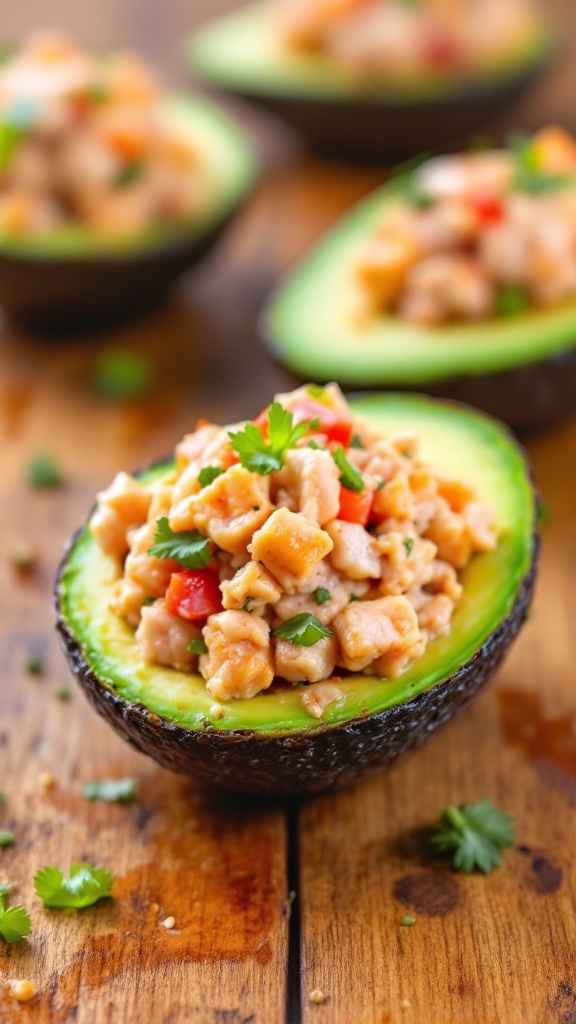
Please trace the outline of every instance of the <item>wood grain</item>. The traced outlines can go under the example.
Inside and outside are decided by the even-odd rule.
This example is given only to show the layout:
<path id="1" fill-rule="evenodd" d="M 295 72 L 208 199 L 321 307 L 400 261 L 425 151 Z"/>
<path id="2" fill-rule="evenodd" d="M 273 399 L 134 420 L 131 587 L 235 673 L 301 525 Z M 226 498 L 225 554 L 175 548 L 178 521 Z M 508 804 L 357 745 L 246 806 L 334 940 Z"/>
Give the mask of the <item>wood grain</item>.
<path id="1" fill-rule="evenodd" d="M 0 826 L 17 832 L 18 845 L 0 852 L 0 880 L 14 883 L 14 897 L 33 913 L 32 939 L 15 947 L 0 946 L 1 978 L 30 977 L 39 989 L 36 999 L 20 1008 L 0 984 L 0 1020 L 9 1024 L 133 1024 L 281 1024 L 568 1024 L 576 1020 L 576 919 L 575 908 L 576 754 L 573 605 L 576 598 L 576 543 L 574 534 L 576 426 L 562 428 L 529 445 L 551 518 L 545 532 L 541 579 L 534 615 L 496 684 L 427 748 L 389 773 L 341 794 L 288 808 L 217 795 L 160 769 L 122 744 L 75 693 L 69 704 L 58 701 L 54 690 L 70 682 L 53 633 L 52 578 L 63 542 L 116 469 L 136 467 L 168 450 L 199 415 L 227 421 L 256 412 L 272 393 L 294 382 L 265 355 L 257 341 L 257 313 L 271 286 L 338 214 L 381 179 L 382 170 L 351 168 L 303 157 L 287 134 L 249 114 L 244 116 L 261 147 L 268 175 L 218 252 L 157 313 L 122 329 L 95 336 L 40 340 L 3 325 L 0 340 L 0 782 L 7 795 Z M 157 3 L 153 0 L 103 0 L 90 7 L 54 0 L 49 15 L 95 44 L 135 43 L 163 67 L 170 82 L 186 81 L 176 59 L 182 35 L 190 25 L 231 2 Z M 487 795 L 517 818 L 517 844 L 490 878 L 454 876 L 444 863 L 429 858 L 426 830 L 442 805 Z M 45 912 L 32 892 L 32 874 L 41 865 L 86 858 L 100 862 L 117 875 L 113 901 L 83 912 Z M 115 345 L 149 356 L 156 371 L 151 397 L 134 404 L 104 404 L 91 386 L 98 354 Z M 575 126 L 572 80 L 576 29 L 569 0 L 546 5 L 564 18 L 564 54 L 536 97 L 517 110 L 518 122 L 530 126 L 550 117 Z M 81 795 L 83 781 L 130 774 L 138 780 L 141 799 L 129 808 L 86 802 Z M 54 452 L 66 473 L 66 487 L 51 493 L 31 492 L 25 481 L 25 462 L 38 451 Z M 3 10 L 3 35 L 15 38 L 45 18 L 39 0 Z M 11 551 L 24 542 L 36 548 L 39 565 L 25 578 L 10 566 Z M 31 677 L 24 668 L 29 653 L 43 655 L 46 671 Z M 286 902 L 299 869 L 297 900 L 289 923 Z M 40 785 L 43 771 L 54 775 L 53 789 Z M 418 920 L 411 929 L 399 923 L 407 912 Z M 309 1001 L 314 988 L 326 995 L 323 1004 Z M 161 923 L 172 914 L 177 924 L 170 932 Z"/>

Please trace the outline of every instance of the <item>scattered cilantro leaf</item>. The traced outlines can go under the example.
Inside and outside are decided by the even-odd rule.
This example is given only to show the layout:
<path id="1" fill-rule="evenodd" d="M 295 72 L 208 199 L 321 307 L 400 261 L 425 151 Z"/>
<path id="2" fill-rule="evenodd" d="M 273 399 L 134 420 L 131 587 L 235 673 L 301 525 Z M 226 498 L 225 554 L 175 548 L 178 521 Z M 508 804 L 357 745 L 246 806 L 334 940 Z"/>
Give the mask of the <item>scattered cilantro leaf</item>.
<path id="1" fill-rule="evenodd" d="M 86 782 L 83 788 L 83 796 L 89 800 L 101 800 L 109 803 L 118 802 L 124 804 L 131 803 L 137 799 L 137 787 L 134 779 L 130 777 L 123 778 Z"/>
<path id="2" fill-rule="evenodd" d="M 25 668 L 28 673 L 34 675 L 42 675 L 45 670 L 44 662 L 40 655 L 29 655 L 26 660 L 25 664 Z"/>
<path id="3" fill-rule="evenodd" d="M 7 908 L 2 905 L 0 908 L 0 935 L 7 943 L 15 943 L 30 934 L 31 928 L 31 921 L 27 912 L 24 907 L 17 905 Z"/>
<path id="4" fill-rule="evenodd" d="M 287 640 L 298 646 L 312 646 L 321 639 L 332 636 L 333 632 L 330 628 L 324 625 L 313 615 L 309 613 L 300 613 L 285 622 L 273 632 L 273 636 L 279 639 Z"/>
<path id="5" fill-rule="evenodd" d="M 143 177 L 145 169 L 144 164 L 140 161 L 134 161 L 125 164 L 118 172 L 113 182 L 114 187 L 119 188 L 123 188 L 128 187 L 137 182 Z"/>
<path id="6" fill-rule="evenodd" d="M 16 837 L 13 831 L 7 830 L 0 830 L 0 848 L 4 848 L 9 847 L 14 845 L 16 841 Z"/>
<path id="7" fill-rule="evenodd" d="M 346 457 L 342 446 L 338 445 L 334 448 L 333 456 L 334 460 L 340 472 L 340 482 L 346 487 L 356 492 L 362 492 L 364 489 L 364 481 L 359 471 L 352 466 Z"/>
<path id="8" fill-rule="evenodd" d="M 197 639 L 193 639 L 189 644 L 187 649 L 191 653 L 199 656 L 200 655 L 208 653 L 208 648 L 205 642 L 201 637 Z"/>
<path id="9" fill-rule="evenodd" d="M 71 700 L 72 694 L 69 688 L 65 687 L 59 687 L 54 692 L 54 696 L 62 702 L 67 702 Z"/>
<path id="10" fill-rule="evenodd" d="M 423 153 L 399 165 L 390 180 L 389 184 L 392 191 L 404 202 L 416 208 L 425 209 L 434 203 L 434 197 L 425 192 L 418 182 L 417 171 L 430 157 L 430 153 Z"/>
<path id="11" fill-rule="evenodd" d="M 155 544 L 148 549 L 148 553 L 158 558 L 172 558 L 185 568 L 190 569 L 197 569 L 205 567 L 212 557 L 211 542 L 205 535 L 196 530 L 176 532 L 171 530 L 167 517 L 160 517 L 156 523 L 156 532 L 154 538 Z"/>
<path id="12" fill-rule="evenodd" d="M 364 446 L 359 435 L 355 433 L 352 436 L 349 447 L 354 449 L 363 450 Z"/>
<path id="13" fill-rule="evenodd" d="M 150 595 L 145 597 L 142 603 L 143 608 L 144 607 L 148 607 L 154 604 L 156 599 L 154 596 Z"/>
<path id="14" fill-rule="evenodd" d="M 29 462 L 27 468 L 27 479 L 29 486 L 35 489 L 54 489 L 63 485 L 64 479 L 61 471 L 54 457 L 47 453 L 42 453 L 33 457 Z"/>
<path id="15" fill-rule="evenodd" d="M 242 608 L 242 610 L 247 612 L 251 612 L 256 598 L 252 596 L 248 596 Z"/>
<path id="16" fill-rule="evenodd" d="M 497 316 L 504 317 L 513 316 L 525 311 L 530 306 L 530 299 L 525 289 L 519 286 L 510 285 L 500 287 L 497 293 L 495 303 L 495 311 Z"/>
<path id="17" fill-rule="evenodd" d="M 280 470 L 284 464 L 286 453 L 309 430 L 309 422 L 304 422 L 294 425 L 292 413 L 277 402 L 273 402 L 268 409 L 268 440 L 265 439 L 261 431 L 255 424 L 247 423 L 242 431 L 229 432 L 232 448 L 238 454 L 241 464 L 252 471 L 264 475 Z"/>
<path id="18" fill-rule="evenodd" d="M 443 808 L 440 817 L 440 826 L 430 841 L 435 849 L 442 853 L 449 852 L 453 854 L 452 863 L 456 870 L 469 873 L 477 868 L 487 874 L 501 863 L 501 851 L 514 843 L 514 824 L 512 819 L 491 803 L 489 799 L 485 798 L 474 804 L 450 805 Z"/>
<path id="19" fill-rule="evenodd" d="M 198 478 L 201 487 L 204 487 L 212 483 L 214 480 L 225 472 L 223 468 L 215 466 L 205 466 L 200 472 Z"/>
<path id="20" fill-rule="evenodd" d="M 323 445 L 322 445 L 314 439 L 310 439 L 312 440 L 309 440 L 307 446 L 312 449 L 315 450 L 325 450 Z"/>
<path id="21" fill-rule="evenodd" d="M 410 556 L 414 546 L 414 539 L 409 537 L 405 537 L 404 542 L 403 541 L 407 556 Z"/>
<path id="22" fill-rule="evenodd" d="M 531 138 L 523 132 L 514 132 L 509 141 L 509 147 L 514 160 L 515 168 L 514 189 L 534 194 L 543 194 L 558 191 L 573 183 L 573 177 L 568 175 L 552 174 L 546 173 L 539 168 L 537 151 Z"/>
<path id="23" fill-rule="evenodd" d="M 111 402 L 134 401 L 143 397 L 149 392 L 153 383 L 154 373 L 152 361 L 145 355 L 120 348 L 110 348 L 101 353 L 95 365 L 92 383 L 93 389 L 99 397 Z"/>
<path id="24" fill-rule="evenodd" d="M 11 886 L 4 883 L 0 883 L 0 906 L 5 909 L 9 897 L 12 890 Z"/>
<path id="25" fill-rule="evenodd" d="M 74 863 L 71 868 L 69 878 L 65 878 L 61 870 L 53 866 L 48 866 L 38 870 L 34 876 L 34 889 L 46 907 L 55 908 L 71 907 L 77 909 L 82 909 L 92 905 L 102 898 L 110 897 L 114 879 L 112 875 L 101 868 L 88 864 Z"/>
<path id="26" fill-rule="evenodd" d="M 313 596 L 316 603 L 319 606 L 326 602 L 331 600 L 331 594 L 329 590 L 323 587 L 318 587 L 314 592 Z"/>
<path id="27" fill-rule="evenodd" d="M 415 924 L 417 920 L 413 917 L 409 915 L 405 915 L 401 920 L 401 924 L 404 926 L 411 926 Z"/>
<path id="28" fill-rule="evenodd" d="M 537 523 L 539 527 L 543 527 L 549 522 L 550 518 L 550 508 L 544 502 L 540 501 L 538 503 L 536 515 L 537 519 Z"/>
<path id="29" fill-rule="evenodd" d="M 324 386 L 311 383 L 306 386 L 306 390 L 309 395 L 314 398 L 318 399 L 324 397 L 325 388 Z"/>

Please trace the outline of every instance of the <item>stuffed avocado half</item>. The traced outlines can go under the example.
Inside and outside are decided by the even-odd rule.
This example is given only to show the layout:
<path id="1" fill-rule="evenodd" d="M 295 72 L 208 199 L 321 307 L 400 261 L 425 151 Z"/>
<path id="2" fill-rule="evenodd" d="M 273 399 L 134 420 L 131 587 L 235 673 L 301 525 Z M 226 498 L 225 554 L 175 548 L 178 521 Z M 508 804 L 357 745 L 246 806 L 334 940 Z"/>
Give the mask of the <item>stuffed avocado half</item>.
<path id="1" fill-rule="evenodd" d="M 422 67 L 395 80 L 369 76 L 306 44 L 300 49 L 286 46 L 280 38 L 273 4 L 257 3 L 227 14 L 201 28 L 187 41 L 186 50 L 192 69 L 209 85 L 256 102 L 287 120 L 312 146 L 353 157 L 399 159 L 430 147 L 434 150 L 465 137 L 495 116 L 539 75 L 549 61 L 555 44 L 549 26 L 538 19 L 509 52 L 487 60 L 481 69 Z"/>
<path id="2" fill-rule="evenodd" d="M 302 707 L 302 686 L 275 687 L 244 700 L 215 701 L 200 675 L 145 663 L 136 649 L 133 629 L 109 610 L 110 588 L 118 573 L 118 563 L 100 550 L 87 523 L 73 539 L 62 560 L 56 585 L 57 625 L 68 661 L 87 697 L 117 731 L 165 766 L 234 789 L 279 795 L 316 791 L 343 784 L 392 763 L 400 754 L 417 747 L 460 708 L 466 705 L 498 666 L 523 623 L 531 599 L 536 565 L 536 498 L 522 450 L 499 424 L 468 408 L 409 395 L 393 394 L 360 398 L 352 403 L 352 410 L 382 435 L 418 432 L 423 456 L 436 471 L 463 479 L 491 507 L 499 538 L 496 548 L 476 555 L 462 573 L 463 592 L 453 616 L 450 632 L 431 641 L 422 657 L 393 680 L 353 672 L 338 678 L 339 698 L 326 707 L 319 722 Z M 140 480 L 161 479 L 169 475 L 174 465 L 168 461 L 143 472 Z"/>

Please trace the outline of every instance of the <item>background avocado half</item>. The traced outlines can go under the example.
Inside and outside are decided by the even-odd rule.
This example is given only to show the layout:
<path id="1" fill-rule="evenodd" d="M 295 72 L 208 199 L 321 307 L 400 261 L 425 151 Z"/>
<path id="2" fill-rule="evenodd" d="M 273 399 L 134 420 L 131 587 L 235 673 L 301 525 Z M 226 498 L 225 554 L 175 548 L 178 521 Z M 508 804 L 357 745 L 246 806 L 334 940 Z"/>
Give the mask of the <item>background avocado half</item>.
<path id="1" fill-rule="evenodd" d="M 354 268 L 368 240 L 378 232 L 388 207 L 398 200 L 393 182 L 377 190 L 349 211 L 285 280 L 270 299 L 262 318 L 262 334 L 273 355 L 299 377 L 324 381 L 335 379 L 349 388 L 385 388 L 417 390 L 475 405 L 523 432 L 540 429 L 576 411 L 576 299 L 544 308 L 532 308 L 516 315 L 475 322 L 457 322 L 437 327 L 423 327 L 393 315 L 372 313 L 362 285 L 356 278 Z"/>
<path id="2" fill-rule="evenodd" d="M 118 574 L 118 563 L 100 552 L 86 522 L 72 539 L 62 559 L 56 582 L 57 629 L 72 671 L 95 709 L 126 739 L 166 767 L 235 790 L 280 796 L 312 792 L 346 784 L 390 764 L 400 755 L 423 744 L 429 736 L 468 703 L 498 667 L 526 617 L 534 585 L 538 547 L 536 496 L 523 452 L 503 426 L 470 408 L 417 396 L 392 394 L 367 396 L 352 402 L 352 409 L 384 433 L 414 430 L 421 436 L 423 457 L 437 470 L 473 484 L 483 500 L 492 503 L 501 537 L 496 551 L 475 556 L 463 575 L 464 595 L 455 612 L 451 634 L 431 642 L 423 658 L 397 680 L 387 681 L 363 674 L 346 676 L 340 685 L 345 697 L 327 708 L 321 723 L 309 716 L 301 704 L 299 686 L 215 706 L 202 677 L 144 663 L 136 654 L 133 631 L 108 610 L 110 584 Z M 159 463 L 141 475 L 162 476 L 172 463 Z M 218 707 L 224 708 L 224 717 L 217 718 Z"/>
<path id="3" fill-rule="evenodd" d="M 158 226 L 121 240 L 106 240 L 84 226 L 68 226 L 35 238 L 14 240 L 0 235 L 0 306 L 16 319 L 37 328 L 62 328 L 108 323 L 153 306 L 178 276 L 198 262 L 213 246 L 255 183 L 256 163 L 251 147 L 233 121 L 214 104 L 195 98 L 171 95 L 165 102 L 165 113 L 184 135 L 189 136 L 208 169 L 211 190 L 207 208 L 194 221 Z"/>
<path id="4" fill-rule="evenodd" d="M 218 18 L 196 31 L 186 43 L 186 53 L 193 70 L 205 83 L 233 95 L 252 100 L 281 117 L 297 129 L 314 148 L 351 157 L 399 159 L 427 149 L 435 150 L 460 141 L 482 127 L 537 78 L 552 56 L 554 45 L 553 32 L 544 20 L 536 22 L 534 31 L 515 55 L 486 67 L 485 75 L 455 79 L 454 75 L 428 75 L 406 85 L 390 86 L 366 85 L 326 56 L 292 53 L 278 43 L 269 3 L 252 4 Z"/>

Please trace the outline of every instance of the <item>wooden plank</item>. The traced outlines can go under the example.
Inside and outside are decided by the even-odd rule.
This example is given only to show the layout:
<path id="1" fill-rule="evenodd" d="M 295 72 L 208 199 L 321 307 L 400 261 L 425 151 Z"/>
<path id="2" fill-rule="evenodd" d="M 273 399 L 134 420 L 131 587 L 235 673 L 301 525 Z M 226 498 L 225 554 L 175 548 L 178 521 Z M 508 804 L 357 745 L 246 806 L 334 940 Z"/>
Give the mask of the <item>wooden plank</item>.
<path id="1" fill-rule="evenodd" d="M 490 689 L 428 746 L 389 772 L 348 791 L 305 804 L 300 815 L 300 898 L 302 917 L 302 1018 L 305 1024 L 448 1024 L 555 1024 L 576 1019 L 576 866 L 573 855 L 576 841 L 576 724 L 573 683 L 576 643 L 570 612 L 576 598 L 576 538 L 574 534 L 576 424 L 556 431 L 531 446 L 537 475 L 551 516 L 544 534 L 542 569 L 534 612 L 510 658 Z M 503 866 L 488 877 L 456 875 L 442 862 L 430 858 L 427 830 L 444 804 L 475 800 L 487 795 L 516 818 L 516 847 L 505 854 Z M 316 988 L 327 996 L 323 1004 L 310 1003 L 309 995 Z M 400 925 L 405 913 L 417 918 L 413 928 Z"/>

